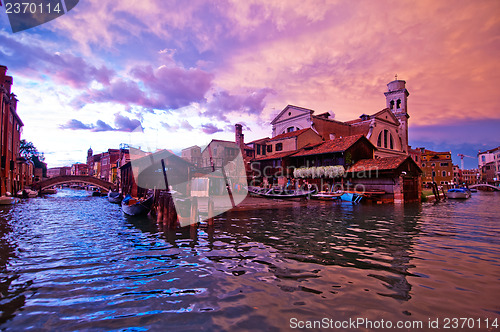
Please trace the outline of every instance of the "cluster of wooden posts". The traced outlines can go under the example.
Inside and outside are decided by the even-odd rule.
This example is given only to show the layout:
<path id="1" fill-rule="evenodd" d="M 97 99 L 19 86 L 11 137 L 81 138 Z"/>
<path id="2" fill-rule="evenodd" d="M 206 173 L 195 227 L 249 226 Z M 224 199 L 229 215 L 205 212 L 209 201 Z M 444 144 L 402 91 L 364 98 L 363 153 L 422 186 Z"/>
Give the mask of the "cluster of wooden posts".
<path id="1" fill-rule="evenodd" d="M 197 225 L 200 220 L 200 212 L 197 197 L 192 197 L 181 200 L 177 204 L 183 206 L 182 211 L 177 211 L 173 198 L 170 192 L 165 190 L 155 190 L 155 198 L 151 212 L 151 213 L 156 219 L 157 223 L 167 228 L 172 229 L 189 225 L 193 226 Z M 207 222 L 209 225 L 213 224 L 214 206 L 213 201 L 209 199 L 207 209 L 207 215 L 208 217 Z"/>
<path id="2" fill-rule="evenodd" d="M 439 188 L 436 182 L 432 182 L 431 187 L 436 200 L 436 201 L 440 201 L 441 200 L 440 191 L 439 193 Z M 442 199 L 445 200 L 446 200 L 447 197 L 445 191 L 444 186 L 441 186 L 442 195 Z"/>

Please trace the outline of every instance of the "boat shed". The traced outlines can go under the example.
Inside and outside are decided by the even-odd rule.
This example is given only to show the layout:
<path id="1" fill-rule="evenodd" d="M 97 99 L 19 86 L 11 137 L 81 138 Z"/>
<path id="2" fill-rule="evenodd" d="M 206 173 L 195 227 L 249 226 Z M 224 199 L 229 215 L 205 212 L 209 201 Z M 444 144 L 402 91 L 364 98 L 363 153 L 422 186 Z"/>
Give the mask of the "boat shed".
<path id="1" fill-rule="evenodd" d="M 421 181 L 422 171 L 410 156 L 397 156 L 374 159 L 368 159 L 360 160 L 346 170 L 346 176 L 349 185 L 357 192 L 364 192 L 369 197 L 373 197 L 378 201 L 399 203 L 416 202 L 420 202 L 422 190 Z"/>

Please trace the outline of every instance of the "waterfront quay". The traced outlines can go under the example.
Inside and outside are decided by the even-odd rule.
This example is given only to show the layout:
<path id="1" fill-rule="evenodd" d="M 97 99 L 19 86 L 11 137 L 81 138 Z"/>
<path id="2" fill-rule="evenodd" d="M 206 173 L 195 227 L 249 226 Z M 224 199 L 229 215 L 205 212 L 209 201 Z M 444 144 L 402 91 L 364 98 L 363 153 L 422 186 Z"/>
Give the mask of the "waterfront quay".
<path id="1" fill-rule="evenodd" d="M 65 188 L 52 195 L 25 200 L 16 205 L 0 207 L 0 285 L 2 292 L 0 307 L 0 330 L 70 331 L 81 330 L 200 330 L 204 331 L 253 330 L 291 330 L 295 324 L 312 323 L 326 319 L 338 322 L 362 319 L 366 321 L 414 324 L 438 320 L 441 328 L 447 319 L 464 317 L 473 320 L 474 330 L 495 330 L 494 325 L 500 318 L 497 296 L 499 291 L 500 233 L 498 226 L 499 192 L 477 192 L 470 199 L 399 205 L 354 204 L 347 202 L 286 201 L 286 209 L 272 200 L 249 197 L 240 206 L 259 206 L 244 211 L 232 210 L 215 217 L 213 223 L 204 222 L 193 227 L 170 229 L 147 217 L 129 217 L 103 197 L 92 197 L 88 191 Z"/>

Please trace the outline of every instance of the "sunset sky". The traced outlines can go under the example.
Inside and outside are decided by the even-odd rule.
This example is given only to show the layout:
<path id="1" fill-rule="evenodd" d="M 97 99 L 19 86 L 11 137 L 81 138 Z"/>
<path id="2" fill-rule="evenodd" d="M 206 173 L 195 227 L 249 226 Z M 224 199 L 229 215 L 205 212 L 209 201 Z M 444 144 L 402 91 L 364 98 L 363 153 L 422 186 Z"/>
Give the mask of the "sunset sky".
<path id="1" fill-rule="evenodd" d="M 82 0 L 72 11 L 48 23 L 22 32 L 12 33 L 4 7 L 0 7 L 0 64 L 8 66 L 8 74 L 14 77 L 13 91 L 19 98 L 18 112 L 24 123 L 23 138 L 33 142 L 45 155 L 49 167 L 68 165 L 74 162 L 84 162 L 89 146 L 97 153 L 126 143 L 151 149 L 164 148 L 176 151 L 189 146 L 206 144 L 213 138 L 234 140 L 234 123 L 243 123 L 246 142 L 271 135 L 270 120 L 288 104 L 314 109 L 318 113 L 333 111 L 337 120 L 345 121 L 357 118 L 363 113 L 372 114 L 384 108 L 386 84 L 397 77 L 406 81 L 410 95 L 408 101 L 411 146 L 453 152 L 454 163 L 460 163 L 457 153 L 476 156 L 478 150 L 500 146 L 500 69 L 500 1 L 322 1 L 318 0 L 258 1 L 151 1 Z M 477 167 L 477 160 L 465 158 L 467 168 Z"/>

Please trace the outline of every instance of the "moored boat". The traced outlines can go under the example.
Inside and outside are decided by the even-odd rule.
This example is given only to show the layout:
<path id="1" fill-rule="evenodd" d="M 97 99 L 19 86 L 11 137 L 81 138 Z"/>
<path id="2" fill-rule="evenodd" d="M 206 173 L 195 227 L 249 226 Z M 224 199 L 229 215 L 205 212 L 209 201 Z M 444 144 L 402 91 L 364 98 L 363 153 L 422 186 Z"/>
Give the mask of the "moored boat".
<path id="1" fill-rule="evenodd" d="M 121 202 L 122 211 L 126 214 L 130 216 L 135 216 L 148 214 L 151 209 L 154 199 L 153 195 L 146 199 L 136 199 L 128 195 Z"/>
<path id="2" fill-rule="evenodd" d="M 344 192 L 340 190 L 339 191 L 333 192 L 325 191 L 327 192 L 319 192 L 311 196 L 311 198 L 318 200 L 335 200 L 340 199 Z"/>
<path id="3" fill-rule="evenodd" d="M 34 198 L 38 196 L 38 191 L 34 190 L 32 190 L 27 188 L 18 192 L 17 192 L 16 196 L 22 198 Z"/>
<path id="4" fill-rule="evenodd" d="M 122 194 L 119 192 L 109 191 L 107 197 L 109 202 L 117 204 L 120 204 L 123 198 Z"/>
<path id="5" fill-rule="evenodd" d="M 20 199 L 16 197 L 6 196 L 1 196 L 0 199 L 0 205 L 12 205 L 17 203 L 21 200 Z"/>
<path id="6" fill-rule="evenodd" d="M 355 193 L 351 193 L 345 192 L 340 197 L 341 200 L 355 203 L 359 203 L 363 198 L 363 196 Z"/>
<path id="7" fill-rule="evenodd" d="M 471 197 L 471 191 L 466 188 L 452 188 L 447 191 L 447 197 L 450 199 L 466 199 Z"/>
<path id="8" fill-rule="evenodd" d="M 55 194 L 57 193 L 57 189 L 55 188 L 46 188 L 41 190 L 41 194 Z"/>

